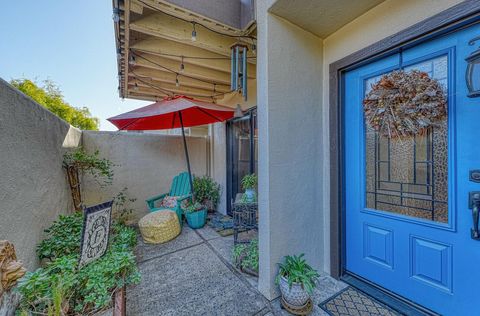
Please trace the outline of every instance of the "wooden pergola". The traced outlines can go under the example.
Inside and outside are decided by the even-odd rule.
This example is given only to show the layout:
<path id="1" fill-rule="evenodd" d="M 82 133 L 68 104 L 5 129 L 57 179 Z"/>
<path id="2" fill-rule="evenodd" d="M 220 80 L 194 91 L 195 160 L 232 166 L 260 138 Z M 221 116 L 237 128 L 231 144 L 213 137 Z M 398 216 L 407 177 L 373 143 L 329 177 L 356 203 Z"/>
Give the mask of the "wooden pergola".
<path id="1" fill-rule="evenodd" d="M 238 43 L 248 46 L 248 79 L 255 79 L 256 71 L 255 47 L 256 43 L 256 25 L 254 20 L 243 29 L 239 29 L 172 4 L 163 0 L 113 0 L 113 6 L 117 54 L 120 97 L 152 101 L 158 100 L 167 96 L 184 95 L 207 101 L 217 101 L 233 93 L 230 88 L 231 46 Z M 196 38 L 192 39 L 192 31 L 195 31 Z"/>

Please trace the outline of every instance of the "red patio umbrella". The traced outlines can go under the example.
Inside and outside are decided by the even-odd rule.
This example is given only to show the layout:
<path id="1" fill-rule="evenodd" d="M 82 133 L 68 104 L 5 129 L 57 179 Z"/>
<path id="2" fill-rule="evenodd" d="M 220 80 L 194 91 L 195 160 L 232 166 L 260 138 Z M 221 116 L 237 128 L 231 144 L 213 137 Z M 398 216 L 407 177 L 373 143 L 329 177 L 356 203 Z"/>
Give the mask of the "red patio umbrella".
<path id="1" fill-rule="evenodd" d="M 205 102 L 184 96 L 178 96 L 174 97 L 169 97 L 144 107 L 109 118 L 108 120 L 120 130 L 159 130 L 166 129 L 181 128 L 192 194 L 194 200 L 193 189 L 193 184 L 190 164 L 184 129 L 184 127 L 189 127 L 203 125 L 218 122 L 222 122 L 234 116 L 234 110 L 228 107 L 212 103 Z"/>

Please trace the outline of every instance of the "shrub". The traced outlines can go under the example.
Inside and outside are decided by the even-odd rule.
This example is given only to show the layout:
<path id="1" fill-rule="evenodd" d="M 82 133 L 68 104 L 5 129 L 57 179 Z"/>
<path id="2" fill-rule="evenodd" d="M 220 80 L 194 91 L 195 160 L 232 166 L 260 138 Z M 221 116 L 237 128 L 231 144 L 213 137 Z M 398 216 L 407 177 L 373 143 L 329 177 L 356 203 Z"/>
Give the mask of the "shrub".
<path id="1" fill-rule="evenodd" d="M 220 185 L 216 182 L 210 177 L 206 176 L 202 177 L 194 177 L 193 183 L 195 198 L 203 204 L 207 205 L 210 201 L 211 205 L 211 209 L 215 209 L 220 197 Z"/>
<path id="2" fill-rule="evenodd" d="M 117 289 L 129 284 L 139 283 L 140 278 L 132 248 L 136 245 L 137 237 L 135 230 L 120 224 L 113 224 L 109 245 L 104 256 L 78 270 L 78 265 L 82 223 L 84 218 L 80 212 L 69 216 L 62 216 L 47 231 L 48 236 L 39 246 L 39 257 L 51 259 L 45 266 L 27 274 L 19 281 L 18 290 L 23 295 L 20 307 L 22 311 L 30 311 L 35 313 L 46 314 L 53 310 L 58 311 L 61 307 L 63 314 L 76 315 L 85 315 L 109 306 L 111 302 L 113 292 Z M 67 241 L 63 240 L 66 236 L 62 229 L 72 234 Z"/>
<path id="3" fill-rule="evenodd" d="M 257 238 L 251 240 L 249 244 L 238 244 L 234 246 L 233 253 L 233 260 L 237 267 L 253 271 L 258 273 L 259 267 L 259 259 L 258 242 Z"/>

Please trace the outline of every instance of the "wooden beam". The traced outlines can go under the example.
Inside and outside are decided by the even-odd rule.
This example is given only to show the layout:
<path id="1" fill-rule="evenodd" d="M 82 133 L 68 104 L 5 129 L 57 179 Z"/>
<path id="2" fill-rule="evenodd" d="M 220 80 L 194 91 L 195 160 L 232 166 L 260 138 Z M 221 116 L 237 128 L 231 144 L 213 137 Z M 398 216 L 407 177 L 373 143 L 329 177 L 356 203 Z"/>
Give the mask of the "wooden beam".
<path id="1" fill-rule="evenodd" d="M 131 45 L 131 49 L 142 52 L 159 56 L 176 61 L 181 62 L 182 58 L 176 56 L 182 56 L 201 57 L 197 59 L 193 58 L 184 58 L 183 61 L 185 65 L 189 64 L 203 67 L 228 73 L 231 71 L 231 64 L 230 57 L 223 56 L 191 45 L 159 38 L 150 37 L 150 38 L 136 42 L 137 43 Z M 254 64 L 248 63 L 248 78 L 256 78 L 256 67 Z"/>
<path id="2" fill-rule="evenodd" d="M 230 56 L 230 47 L 237 42 L 237 38 L 228 37 L 209 31 L 202 27 L 196 26 L 197 38 L 196 42 L 191 40 L 191 35 L 193 28 L 192 23 L 186 22 L 159 12 L 156 12 L 133 22 L 129 25 L 130 29 L 139 32 L 153 36 L 191 45 L 191 46 L 198 47 L 225 56 Z"/>
<path id="3" fill-rule="evenodd" d="M 141 87 L 136 91 L 132 88 L 129 92 L 129 98 L 133 98 L 145 100 L 159 101 L 165 97 L 168 97 L 168 95 L 162 93 L 154 89 L 149 89 Z M 206 97 L 194 96 L 195 99 L 207 102 L 212 102 L 212 98 L 208 97 Z"/>
<path id="4" fill-rule="evenodd" d="M 174 73 L 161 71 L 140 67 L 134 67 L 134 73 L 129 73 L 129 77 L 133 78 L 137 77 L 143 80 L 153 80 L 154 82 L 176 84 L 176 76 Z M 180 77 L 182 85 L 187 87 L 196 88 L 207 90 L 213 90 L 213 84 L 203 82 L 189 78 L 185 77 Z M 230 87 L 223 85 L 218 85 L 214 88 L 218 92 L 226 92 L 230 91 Z"/>
<path id="5" fill-rule="evenodd" d="M 137 80 L 130 78 L 129 81 L 129 87 L 135 87 L 135 82 L 138 88 L 142 87 L 157 90 L 152 87 L 156 87 L 160 89 L 164 89 L 168 91 L 171 91 L 176 94 L 186 94 L 202 96 L 208 97 L 214 94 L 213 89 L 209 90 L 203 89 L 193 88 L 183 85 L 181 79 L 179 79 L 180 86 L 178 88 L 175 83 L 168 83 L 150 82 L 144 79 Z"/>
<path id="6" fill-rule="evenodd" d="M 226 73 L 194 65 L 190 65 L 184 69 L 183 75 L 204 80 L 211 82 L 215 82 L 230 85 L 230 75 Z M 171 70 L 176 72 L 180 72 L 180 63 L 163 57 L 149 55 L 148 57 L 142 58 L 142 54 L 136 54 L 135 59 L 135 66 L 139 66 L 147 68 L 154 69 L 162 71 L 167 71 Z"/>
<path id="7" fill-rule="evenodd" d="M 199 22 L 206 25 L 210 28 L 220 32 L 232 35 L 245 35 L 245 31 L 218 21 L 208 17 L 204 16 L 192 11 L 176 5 L 172 5 L 169 0 L 143 0 L 141 1 L 148 5 L 149 9 L 155 8 L 156 9 L 187 20 Z M 139 0 L 138 2 L 143 5 Z"/>
<path id="8" fill-rule="evenodd" d="M 130 52 L 129 43 L 130 30 L 128 29 L 130 22 L 130 1 L 125 1 L 124 4 L 124 8 L 125 24 L 127 28 L 125 32 L 124 43 L 125 57 L 123 61 L 124 67 L 124 79 L 123 83 L 124 85 L 123 89 L 124 93 L 123 92 L 122 97 L 128 97 L 128 84 L 127 75 L 129 72 L 129 50 Z"/>

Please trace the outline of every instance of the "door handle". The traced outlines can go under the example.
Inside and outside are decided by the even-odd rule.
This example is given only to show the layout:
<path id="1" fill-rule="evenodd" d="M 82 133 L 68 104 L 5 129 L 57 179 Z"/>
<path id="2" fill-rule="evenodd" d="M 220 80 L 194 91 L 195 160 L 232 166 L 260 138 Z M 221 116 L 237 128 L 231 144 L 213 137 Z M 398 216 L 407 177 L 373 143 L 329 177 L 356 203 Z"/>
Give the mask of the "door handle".
<path id="1" fill-rule="evenodd" d="M 471 238 L 476 240 L 480 240 L 479 224 L 480 202 L 480 192 L 470 192 L 469 195 L 469 206 L 472 211 L 472 214 L 473 226 L 471 230 Z"/>

